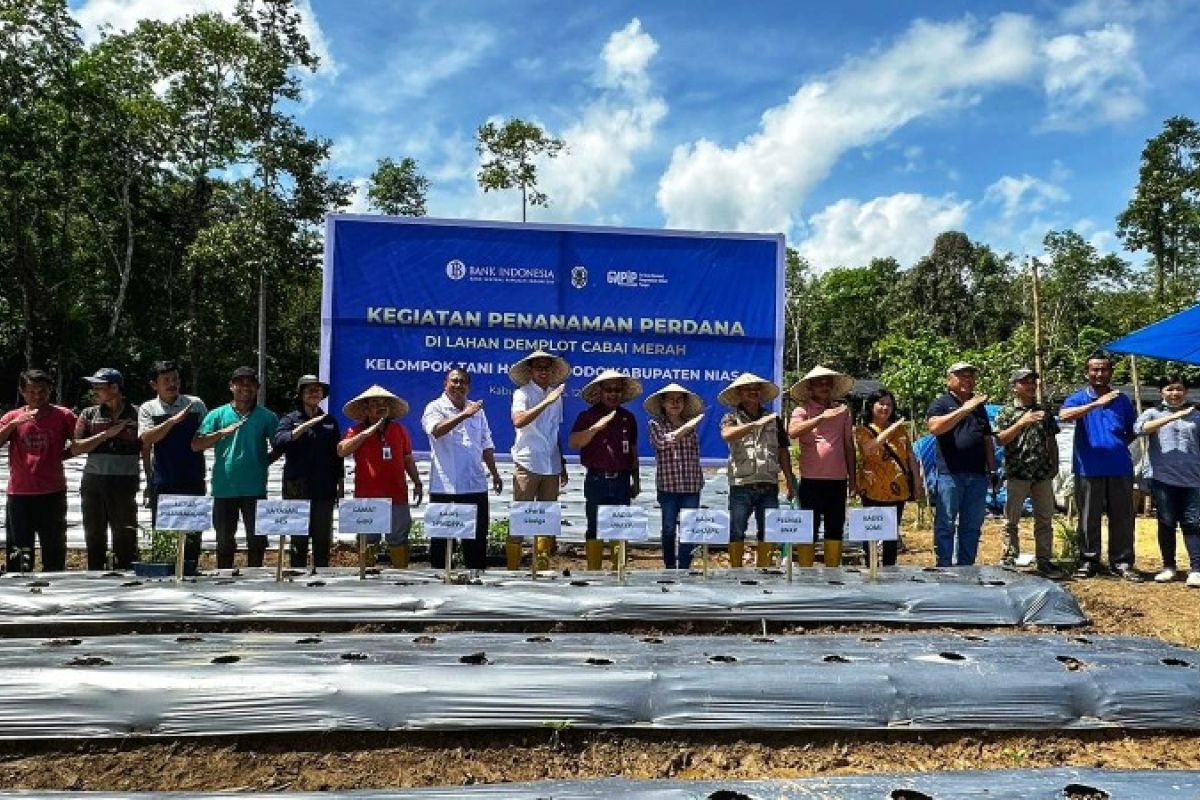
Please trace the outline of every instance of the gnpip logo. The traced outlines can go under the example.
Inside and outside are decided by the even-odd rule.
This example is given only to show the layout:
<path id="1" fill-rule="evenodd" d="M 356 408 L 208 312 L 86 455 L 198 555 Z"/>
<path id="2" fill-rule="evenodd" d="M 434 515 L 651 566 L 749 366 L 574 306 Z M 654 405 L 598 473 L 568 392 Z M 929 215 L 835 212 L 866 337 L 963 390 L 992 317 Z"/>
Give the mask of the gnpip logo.
<path id="1" fill-rule="evenodd" d="M 445 270 L 448 277 L 453 280 L 459 280 L 465 277 L 467 273 L 467 267 L 460 259 L 453 259 L 446 264 Z"/>

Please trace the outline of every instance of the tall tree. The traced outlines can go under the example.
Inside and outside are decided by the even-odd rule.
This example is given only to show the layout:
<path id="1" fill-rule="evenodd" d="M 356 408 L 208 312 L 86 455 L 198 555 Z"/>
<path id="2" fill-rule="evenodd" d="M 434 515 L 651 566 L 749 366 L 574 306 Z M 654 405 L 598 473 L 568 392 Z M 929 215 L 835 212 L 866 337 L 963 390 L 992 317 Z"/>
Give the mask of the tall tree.
<path id="1" fill-rule="evenodd" d="M 527 220 L 527 205 L 549 207 L 549 198 L 537 189 L 537 161 L 539 157 L 554 158 L 563 150 L 564 142 L 551 136 L 541 126 L 514 117 L 499 126 L 491 121 L 478 128 L 476 152 L 485 159 L 477 175 L 478 183 L 486 191 L 520 188 L 522 200 L 522 222 Z"/>
<path id="2" fill-rule="evenodd" d="M 426 201 L 430 183 L 429 179 L 420 173 L 417 162 L 412 157 L 406 157 L 397 162 L 390 158 L 379 159 L 375 172 L 369 178 L 368 197 L 372 207 L 392 216 L 422 217 L 426 215 Z"/>
<path id="3" fill-rule="evenodd" d="M 1155 301 L 1161 305 L 1165 302 L 1167 279 L 1179 276 L 1183 269 L 1195 270 L 1200 252 L 1200 126 L 1188 117 L 1177 116 L 1167 119 L 1161 133 L 1147 141 L 1142 153 L 1138 184 L 1133 198 L 1117 219 L 1117 233 L 1130 251 L 1145 249 L 1153 256 Z"/>

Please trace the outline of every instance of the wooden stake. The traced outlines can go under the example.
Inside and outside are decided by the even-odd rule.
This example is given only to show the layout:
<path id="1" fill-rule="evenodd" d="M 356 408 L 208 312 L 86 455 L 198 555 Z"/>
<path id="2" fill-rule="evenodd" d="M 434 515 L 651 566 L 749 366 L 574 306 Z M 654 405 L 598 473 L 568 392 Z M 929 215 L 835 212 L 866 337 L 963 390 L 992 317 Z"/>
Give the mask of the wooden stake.
<path id="1" fill-rule="evenodd" d="M 277 562 L 276 579 L 277 583 L 282 581 L 283 569 L 283 564 L 284 554 L 288 536 L 282 533 L 280 536 Z"/>
<path id="2" fill-rule="evenodd" d="M 871 540 L 868 545 L 869 573 L 870 582 L 875 582 L 878 576 L 879 558 L 879 541 L 875 540 Z"/>
<path id="3" fill-rule="evenodd" d="M 703 578 L 706 582 L 708 579 L 708 546 L 706 543 L 701 545 L 701 554 Z"/>
<path id="4" fill-rule="evenodd" d="M 358 540 L 359 562 L 359 574 L 360 580 L 365 580 L 366 574 L 366 543 L 364 535 L 359 534 L 357 538 Z"/>
<path id="5" fill-rule="evenodd" d="M 793 549 L 793 545 L 789 542 L 784 544 L 782 548 L 786 562 L 786 568 L 787 582 L 789 583 L 793 582 L 793 577 L 794 561 L 792 553 Z"/>
<path id="6" fill-rule="evenodd" d="M 1140 416 L 1143 410 L 1142 405 L 1140 380 L 1137 367 L 1136 356 L 1131 354 L 1130 357 L 1130 363 L 1131 379 L 1133 384 L 1134 396 L 1134 401 L 1137 414 Z"/>
<path id="7" fill-rule="evenodd" d="M 176 559 L 175 582 L 179 583 L 183 581 L 185 551 L 185 539 L 188 534 L 184 532 L 177 532 L 177 550 Z"/>
<path id="8" fill-rule="evenodd" d="M 453 552 L 454 539 L 446 539 L 446 547 L 445 568 L 444 583 L 449 584 L 451 583 L 452 552 Z"/>
<path id="9" fill-rule="evenodd" d="M 1043 367 L 1043 349 L 1041 331 L 1040 288 L 1039 263 L 1037 257 L 1032 257 L 1030 261 L 1032 284 L 1032 292 L 1034 323 L 1034 368 L 1040 377 L 1044 374 Z M 1036 391 L 1036 402 L 1040 405 L 1045 401 L 1043 381 L 1038 380 Z"/>

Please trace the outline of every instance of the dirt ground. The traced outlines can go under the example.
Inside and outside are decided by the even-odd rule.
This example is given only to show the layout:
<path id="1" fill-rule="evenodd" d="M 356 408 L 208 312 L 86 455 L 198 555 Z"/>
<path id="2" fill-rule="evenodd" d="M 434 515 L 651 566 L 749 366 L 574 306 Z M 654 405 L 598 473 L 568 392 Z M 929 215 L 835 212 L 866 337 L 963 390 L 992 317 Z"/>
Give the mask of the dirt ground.
<path id="1" fill-rule="evenodd" d="M 911 732 L 845 733 L 729 733 L 593 732 L 569 731 L 303 735 L 157 741 L 136 740 L 65 743 L 0 743 L 0 787 L 31 790 L 335 790 L 606 777 L 738 780 L 871 772 L 1038 768 L 1067 766 L 1136 769 L 1200 769 L 1200 733 L 1127 732 L 919 734 Z M 1143 635 L 1194 648 L 1200 647 L 1200 590 L 1187 589 L 1182 582 L 1164 585 L 1101 578 L 1066 583 L 1093 622 L 1072 632 Z M 927 517 L 918 527 L 910 514 L 905 525 L 906 552 L 901 563 L 932 565 L 932 540 Z M 1138 566 L 1150 576 L 1161 567 L 1153 519 L 1141 519 L 1138 526 Z M 989 520 L 981 549 L 981 563 L 997 563 L 1002 549 L 1000 524 Z M 634 558 L 633 568 L 654 563 L 649 554 Z M 340 551 L 337 561 L 350 565 L 356 554 Z M 1032 539 L 1026 530 L 1022 550 L 1032 552 Z M 563 557 L 555 567 L 575 563 Z M 839 628 L 821 625 L 822 633 Z"/>

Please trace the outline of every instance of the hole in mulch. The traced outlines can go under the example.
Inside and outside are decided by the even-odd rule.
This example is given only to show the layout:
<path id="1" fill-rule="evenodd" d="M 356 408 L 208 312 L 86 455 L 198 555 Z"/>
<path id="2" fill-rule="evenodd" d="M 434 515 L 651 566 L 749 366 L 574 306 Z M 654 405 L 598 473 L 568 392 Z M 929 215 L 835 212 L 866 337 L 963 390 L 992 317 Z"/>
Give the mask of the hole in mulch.
<path id="1" fill-rule="evenodd" d="M 526 643 L 548 643 L 552 642 L 552 638 L 545 636 L 532 636 L 525 639 Z"/>
<path id="2" fill-rule="evenodd" d="M 480 652 L 462 656 L 461 656 L 458 661 L 463 664 L 476 665 L 487 665 L 492 663 L 487 658 L 485 652 Z"/>
<path id="3" fill-rule="evenodd" d="M 949 661 L 962 661 L 966 660 L 966 657 L 960 654 L 948 651 L 945 651 L 938 654 L 940 658 Z"/>
<path id="4" fill-rule="evenodd" d="M 591 584 L 585 580 L 573 580 L 575 581 L 570 581 L 569 585 L 574 586 L 587 586 Z"/>
<path id="5" fill-rule="evenodd" d="M 204 641 L 203 637 L 192 635 L 182 635 L 176 637 L 175 641 L 178 643 L 196 643 Z"/>
<path id="6" fill-rule="evenodd" d="M 941 573 L 941 568 L 935 567 L 925 567 L 920 571 L 930 573 Z"/>
<path id="7" fill-rule="evenodd" d="M 420 635 L 412 639 L 412 643 L 420 645 L 430 645 L 435 644 L 438 640 L 436 637 L 428 635 Z"/>
<path id="8" fill-rule="evenodd" d="M 1161 663 L 1167 666 L 1170 666 L 1188 668 L 1192 667 L 1191 663 L 1185 660 L 1171 657 L 1161 659 Z"/>
<path id="9" fill-rule="evenodd" d="M 310 637 L 306 637 L 296 640 L 296 644 L 304 645 L 315 644 L 320 644 L 323 640 L 319 637 L 312 636 Z"/>
<path id="10" fill-rule="evenodd" d="M 662 584 L 674 584 L 678 582 L 676 580 L 670 579 L 658 579 L 655 583 Z"/>
<path id="11" fill-rule="evenodd" d="M 347 652 L 340 655 L 340 659 L 347 661 L 366 661 L 369 657 L 367 654 L 358 652 Z"/>
<path id="12" fill-rule="evenodd" d="M 102 574 L 101 577 L 104 578 L 121 577 L 125 577 L 124 573 L 117 571 L 110 571 Z"/>
<path id="13" fill-rule="evenodd" d="M 754 643 L 773 644 L 777 642 L 777 640 L 772 638 L 759 636 L 761 637 L 753 637 L 749 640 Z"/>
<path id="14" fill-rule="evenodd" d="M 706 800 L 755 800 L 750 796 L 734 790 L 718 790 L 707 795 Z"/>
<path id="15" fill-rule="evenodd" d="M 1063 790 L 1063 795 L 1066 800 L 1110 800 L 1111 795 L 1107 792 L 1097 788 L 1082 784 L 1073 784 L 1066 785 Z"/>
<path id="16" fill-rule="evenodd" d="M 980 583 L 985 586 L 1003 586 L 1007 585 L 1005 581 L 999 580 L 985 580 Z"/>
<path id="17" fill-rule="evenodd" d="M 611 665 L 614 663 L 611 659 L 596 657 L 589 657 L 585 662 L 586 664 L 594 666 L 604 666 Z"/>
<path id="18" fill-rule="evenodd" d="M 713 663 L 736 663 L 738 658 L 729 655 L 712 655 L 708 660 Z"/>
<path id="19" fill-rule="evenodd" d="M 305 574 L 304 570 L 291 569 L 287 569 L 282 572 L 282 576 L 286 578 L 293 578 L 301 576 Z"/>
<path id="20" fill-rule="evenodd" d="M 978 642 L 984 642 L 988 641 L 986 638 L 981 636 L 968 634 L 964 634 L 961 638 L 967 641 Z"/>
<path id="21" fill-rule="evenodd" d="M 218 585 L 226 585 L 235 584 L 236 581 L 229 579 L 220 579 L 215 582 L 217 586 Z"/>
<path id="22" fill-rule="evenodd" d="M 1063 665 L 1069 671 L 1081 671 L 1086 669 L 1087 667 L 1086 663 L 1072 656 L 1061 655 L 1056 657 L 1056 660 Z"/>
<path id="23" fill-rule="evenodd" d="M 52 639 L 44 642 L 44 645 L 50 647 L 59 647 L 76 646 L 81 644 L 83 640 L 71 638 L 62 638 L 58 639 Z"/>
<path id="24" fill-rule="evenodd" d="M 112 662 L 104 658 L 96 656 L 82 656 L 75 658 L 68 662 L 68 666 L 110 666 Z"/>
<path id="25" fill-rule="evenodd" d="M 932 796 L 914 789 L 897 789 L 892 791 L 889 795 L 890 800 L 935 800 Z"/>
<path id="26" fill-rule="evenodd" d="M 825 582 L 829 585 L 840 586 L 845 585 L 844 581 L 836 580 L 829 580 Z"/>
<path id="27" fill-rule="evenodd" d="M 306 582 L 306 586 L 311 587 L 322 587 L 326 585 L 326 582 L 321 580 L 314 580 Z"/>
<path id="28" fill-rule="evenodd" d="M 744 579 L 740 581 L 740 584 L 745 585 L 758 585 L 759 581 L 750 579 Z"/>
<path id="29" fill-rule="evenodd" d="M 45 580 L 39 580 L 30 581 L 26 586 L 33 588 L 44 588 L 50 586 L 50 582 Z"/>
<path id="30" fill-rule="evenodd" d="M 831 654 L 823 657 L 822 660 L 824 663 L 847 664 L 851 663 L 851 660 L 841 655 Z"/>
<path id="31" fill-rule="evenodd" d="M 859 638 L 859 641 L 865 643 L 881 643 L 885 640 L 881 637 L 875 636 L 864 636 Z"/>
<path id="32" fill-rule="evenodd" d="M 1070 641 L 1080 644 L 1086 645 L 1090 645 L 1093 643 L 1091 639 L 1083 636 L 1074 636 L 1069 638 L 1069 642 Z"/>
<path id="33" fill-rule="evenodd" d="M 237 655 L 224 655 L 215 657 L 211 661 L 212 664 L 230 664 L 239 662 L 242 658 Z"/>
<path id="34" fill-rule="evenodd" d="M 664 639 L 657 637 L 644 637 L 640 640 L 644 643 L 651 644 L 664 644 Z"/>
<path id="35" fill-rule="evenodd" d="M 123 588 L 130 587 L 134 587 L 143 585 L 142 581 L 135 580 L 131 581 L 127 581 L 119 585 Z"/>

